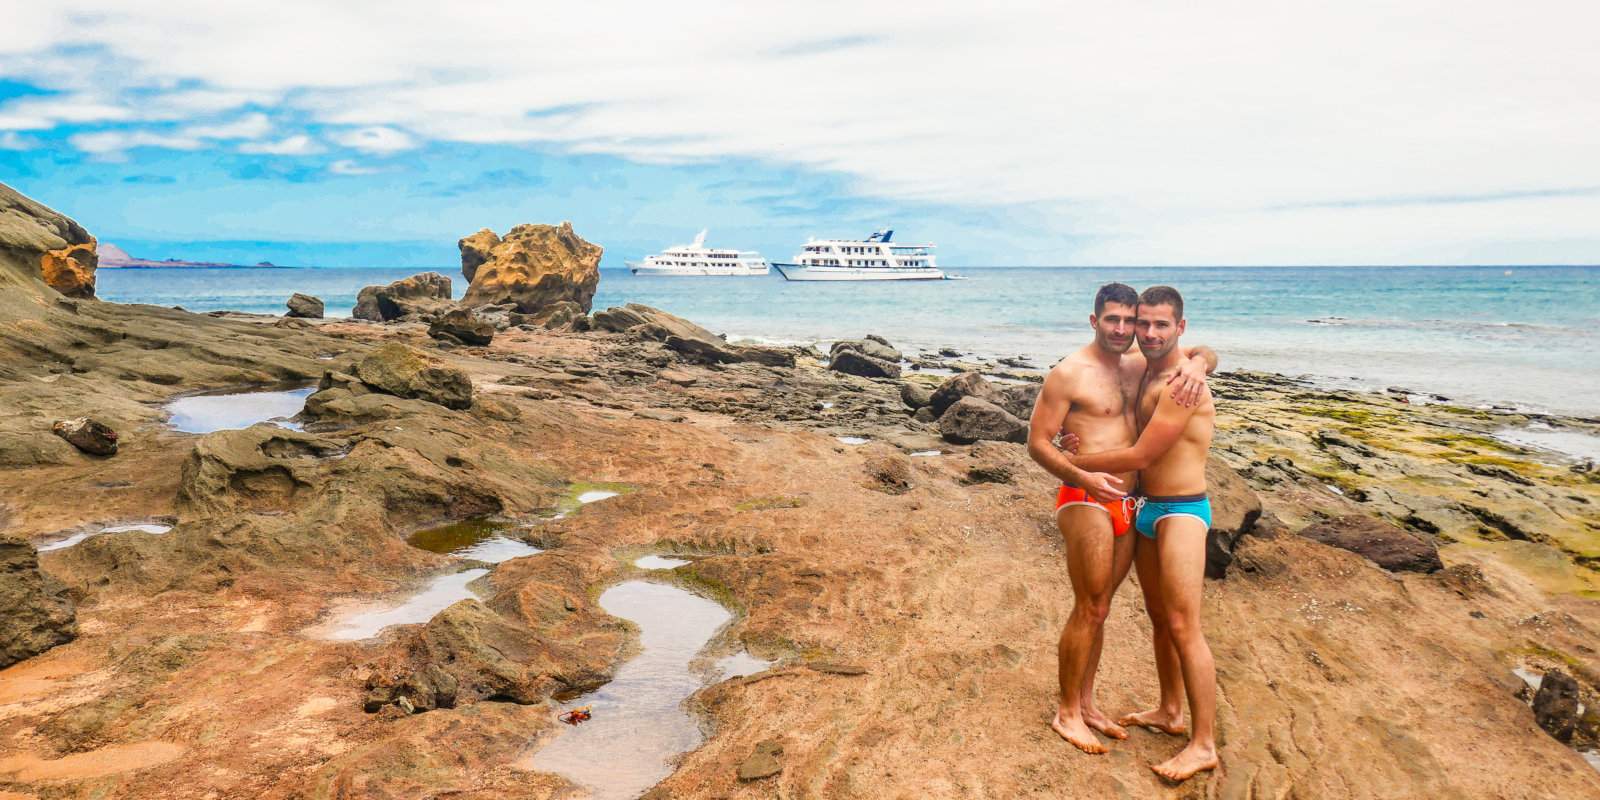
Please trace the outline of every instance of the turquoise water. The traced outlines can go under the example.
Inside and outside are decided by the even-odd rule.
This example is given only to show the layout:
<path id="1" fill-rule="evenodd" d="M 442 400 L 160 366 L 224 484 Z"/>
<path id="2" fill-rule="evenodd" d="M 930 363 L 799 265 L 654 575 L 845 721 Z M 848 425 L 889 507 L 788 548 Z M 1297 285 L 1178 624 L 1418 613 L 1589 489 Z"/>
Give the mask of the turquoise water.
<path id="1" fill-rule="evenodd" d="M 1093 293 L 1102 283 L 1116 279 L 1139 288 L 1166 282 L 1184 291 L 1189 328 L 1185 342 L 1210 344 L 1221 353 L 1224 368 L 1250 368 L 1312 377 L 1325 384 L 1358 388 L 1400 387 L 1441 394 L 1469 404 L 1490 403 L 1584 415 L 1600 412 L 1600 371 L 1591 364 L 1600 339 L 1600 267 L 1479 267 L 1255 268 L 1189 268 L 973 268 L 948 270 L 969 277 L 960 281 L 859 283 L 789 283 L 777 275 L 749 278 L 636 277 L 624 270 L 603 270 L 595 308 L 637 302 L 664 308 L 731 337 L 773 342 L 816 342 L 877 332 L 908 350 L 947 348 L 993 356 L 1022 355 L 1043 366 L 1087 342 Z M 99 296 L 113 301 L 179 305 L 194 311 L 225 309 L 278 314 L 295 290 L 322 297 L 330 315 L 347 315 L 361 286 L 403 278 L 419 269 L 102 270 L 99 274 Z M 438 270 L 452 278 L 457 297 L 466 288 L 458 270 Z"/>

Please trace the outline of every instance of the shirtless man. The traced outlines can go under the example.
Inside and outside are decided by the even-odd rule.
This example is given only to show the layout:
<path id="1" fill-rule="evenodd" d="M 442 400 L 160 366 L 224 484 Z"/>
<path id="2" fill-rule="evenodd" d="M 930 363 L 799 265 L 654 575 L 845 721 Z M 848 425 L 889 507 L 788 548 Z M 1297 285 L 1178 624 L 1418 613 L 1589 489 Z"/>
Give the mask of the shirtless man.
<path id="1" fill-rule="evenodd" d="M 1215 407 L 1208 389 L 1194 406 L 1177 402 L 1162 388 L 1186 366 L 1187 359 L 1178 342 L 1186 326 L 1181 295 L 1169 286 L 1150 287 L 1139 298 L 1137 321 L 1138 343 L 1147 363 L 1137 394 L 1138 440 L 1132 447 L 1089 453 L 1089 440 L 1079 434 L 1085 454 L 1071 457 L 1076 467 L 1086 472 L 1123 474 L 1138 470 L 1140 502 L 1133 526 L 1139 535 L 1136 557 L 1138 576 L 1152 621 L 1161 699 L 1156 709 L 1123 717 L 1121 724 L 1140 725 L 1174 734 L 1184 733 L 1181 699 L 1186 691 L 1193 728 L 1187 747 L 1151 769 L 1169 780 L 1182 781 L 1201 771 L 1215 769 L 1219 764 L 1215 746 L 1215 672 L 1212 654 L 1201 630 L 1200 611 L 1207 535 L 1211 522 L 1205 470 L 1214 427 Z"/>
<path id="2" fill-rule="evenodd" d="M 1132 486 L 1132 472 L 1080 470 L 1053 442 L 1059 431 L 1074 436 L 1085 453 L 1129 447 L 1134 441 L 1133 404 L 1146 364 L 1142 354 L 1125 354 L 1133 343 L 1137 294 L 1127 285 L 1113 283 L 1100 288 L 1089 320 L 1095 332 L 1094 342 L 1060 361 L 1046 377 L 1030 421 L 1029 452 L 1035 461 L 1064 482 L 1057 499 L 1057 523 L 1063 537 L 1075 604 L 1058 644 L 1059 702 L 1051 728 L 1085 753 L 1100 754 L 1108 751 L 1090 729 L 1124 740 L 1128 733 L 1095 708 L 1093 683 L 1103 641 L 1103 626 L 1113 594 L 1126 575 L 1133 559 L 1133 537 L 1125 536 L 1130 524 L 1131 503 L 1123 504 L 1124 489 Z M 1215 353 L 1196 347 L 1182 369 L 1174 369 L 1169 380 L 1175 402 L 1195 402 L 1202 394 L 1206 373 L 1216 366 Z"/>

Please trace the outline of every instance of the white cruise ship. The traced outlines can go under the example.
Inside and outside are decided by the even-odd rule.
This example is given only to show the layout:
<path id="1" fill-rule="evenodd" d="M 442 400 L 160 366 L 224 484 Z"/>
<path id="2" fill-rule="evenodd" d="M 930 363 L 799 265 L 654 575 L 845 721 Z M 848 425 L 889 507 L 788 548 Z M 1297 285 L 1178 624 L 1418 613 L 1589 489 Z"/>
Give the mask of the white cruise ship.
<path id="1" fill-rule="evenodd" d="M 671 247 L 659 254 L 646 257 L 643 261 L 626 261 L 625 263 L 635 275 L 660 276 L 752 276 L 769 274 L 770 264 L 757 252 L 713 249 L 703 246 L 708 231 L 702 229 L 691 245 Z"/>
<path id="2" fill-rule="evenodd" d="M 787 280 L 794 281 L 935 280 L 947 277 L 936 267 L 932 244 L 914 244 L 892 243 L 893 230 L 879 230 L 864 240 L 809 240 L 792 263 L 774 264 Z"/>

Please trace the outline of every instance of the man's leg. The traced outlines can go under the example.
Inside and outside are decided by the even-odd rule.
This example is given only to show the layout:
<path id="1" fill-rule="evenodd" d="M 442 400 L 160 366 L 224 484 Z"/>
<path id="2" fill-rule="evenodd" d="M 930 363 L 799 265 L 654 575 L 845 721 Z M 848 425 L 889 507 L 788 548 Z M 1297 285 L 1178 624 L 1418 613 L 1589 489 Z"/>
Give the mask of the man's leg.
<path id="1" fill-rule="evenodd" d="M 1084 679 L 1097 635 L 1101 628 L 1109 606 L 1108 588 L 1113 568 L 1114 537 L 1108 515 L 1101 509 L 1089 506 L 1068 506 L 1058 513 L 1058 524 L 1063 536 L 1069 575 L 1074 594 L 1074 606 L 1058 644 L 1058 673 L 1060 696 L 1052 728 L 1067 741 L 1086 753 L 1100 754 L 1108 751 L 1085 723 L 1082 714 Z"/>
<path id="2" fill-rule="evenodd" d="M 1095 706 L 1094 684 L 1102 652 L 1104 639 L 1104 623 L 1097 630 L 1092 651 L 1084 675 L 1084 683 L 1080 694 L 1083 719 L 1090 727 L 1111 738 L 1120 740 L 1127 738 L 1127 731 L 1119 724 L 1114 722 Z M 1111 601 L 1127 576 L 1133 561 L 1136 534 L 1131 532 L 1114 538 L 1112 558 L 1112 571 L 1105 594 L 1105 604 L 1108 610 Z"/>
<path id="3" fill-rule="evenodd" d="M 1201 607 L 1207 527 L 1206 523 L 1190 516 L 1171 516 L 1159 521 L 1157 527 L 1161 577 L 1160 585 L 1172 639 L 1178 654 L 1190 709 L 1192 728 L 1189 744 L 1171 759 L 1152 767 L 1161 776 L 1181 782 L 1199 771 L 1215 768 L 1218 764 L 1215 746 L 1215 672 L 1212 654 L 1201 630 Z"/>
<path id="4" fill-rule="evenodd" d="M 1135 564 L 1148 615 L 1152 624 L 1152 638 L 1160 695 L 1158 704 L 1154 709 L 1128 714 L 1118 720 L 1119 724 L 1140 726 L 1175 735 L 1186 733 L 1183 718 L 1183 701 L 1184 685 L 1178 653 L 1173 643 L 1166 604 L 1162 597 L 1159 541 L 1140 535 L 1130 534 L 1139 540 L 1135 546 Z"/>

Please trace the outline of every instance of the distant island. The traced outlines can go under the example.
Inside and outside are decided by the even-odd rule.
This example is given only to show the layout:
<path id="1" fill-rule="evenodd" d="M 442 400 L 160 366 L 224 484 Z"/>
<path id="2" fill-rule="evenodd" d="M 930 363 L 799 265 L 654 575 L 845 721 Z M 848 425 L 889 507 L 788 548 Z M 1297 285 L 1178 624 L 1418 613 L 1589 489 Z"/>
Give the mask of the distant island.
<path id="1" fill-rule="evenodd" d="M 101 242 L 98 247 L 98 269 L 192 268 L 283 268 L 265 260 L 254 265 L 245 265 L 222 262 L 199 262 L 174 259 L 154 260 L 134 257 L 119 247 L 109 242 Z"/>

